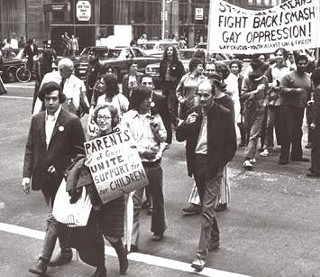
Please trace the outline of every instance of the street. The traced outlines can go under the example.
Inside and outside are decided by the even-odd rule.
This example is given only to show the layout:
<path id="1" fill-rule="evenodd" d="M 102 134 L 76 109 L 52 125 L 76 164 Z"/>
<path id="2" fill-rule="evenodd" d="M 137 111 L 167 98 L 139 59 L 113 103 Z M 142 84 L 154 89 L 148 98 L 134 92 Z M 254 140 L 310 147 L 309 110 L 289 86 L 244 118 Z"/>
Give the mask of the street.
<path id="1" fill-rule="evenodd" d="M 221 238 L 220 249 L 209 254 L 206 267 L 201 274 L 194 272 L 190 265 L 195 256 L 200 230 L 201 217 L 197 215 L 190 216 L 183 213 L 182 208 L 188 205 L 187 201 L 194 181 L 187 176 L 184 144 L 174 141 L 169 150 L 164 153 L 163 161 L 165 204 L 168 226 L 164 240 L 160 242 L 151 241 L 151 219 L 143 209 L 141 215 L 139 253 L 129 253 L 129 268 L 125 276 L 165 276 L 176 277 L 200 275 L 220 277 L 224 276 L 293 277 L 313 277 L 320 276 L 320 264 L 319 260 L 320 246 L 319 230 L 320 226 L 320 180 L 305 177 L 311 163 L 291 162 L 287 165 L 278 165 L 278 154 L 264 158 L 256 155 L 257 162 L 253 171 L 245 171 L 242 166 L 244 158 L 244 148 L 238 148 L 236 155 L 228 167 L 229 178 L 231 185 L 231 200 L 226 211 L 217 214 Z M 1 240 L 0 257 L 0 277 L 35 277 L 27 270 L 36 264 L 44 235 L 46 208 L 43 197 L 40 192 L 32 192 L 29 196 L 24 194 L 21 185 L 24 149 L 30 124 L 33 87 L 33 82 L 25 84 L 17 83 L 5 84 L 8 93 L 0 96 L 0 111 L 1 123 L 0 149 L 2 156 L 0 178 L 0 236 Z M 46 276 L 89 276 L 95 269 L 81 262 L 74 254 L 73 262 L 65 266 L 49 268 Z M 118 262 L 113 249 L 106 247 L 106 264 L 109 276 L 119 276 Z M 303 142 L 304 156 L 310 158 L 310 150 L 304 148 L 307 139 L 304 133 Z"/>

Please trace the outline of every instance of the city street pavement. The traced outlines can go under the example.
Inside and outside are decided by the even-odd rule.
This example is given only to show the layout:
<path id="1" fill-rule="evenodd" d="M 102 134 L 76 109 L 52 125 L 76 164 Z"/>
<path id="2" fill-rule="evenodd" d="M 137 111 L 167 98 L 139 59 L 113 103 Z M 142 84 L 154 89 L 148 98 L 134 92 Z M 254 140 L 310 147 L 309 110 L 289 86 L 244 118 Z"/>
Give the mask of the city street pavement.
<path id="1" fill-rule="evenodd" d="M 310 179 L 305 176 L 310 164 L 301 162 L 291 162 L 287 165 L 278 165 L 278 154 L 264 158 L 257 155 L 257 162 L 253 171 L 245 171 L 242 167 L 244 156 L 244 148 L 239 148 L 235 157 L 228 167 L 229 179 L 231 186 L 231 200 L 226 211 L 218 213 L 218 222 L 221 234 L 220 250 L 210 252 L 205 270 L 198 276 L 211 276 L 220 277 L 224 276 L 299 277 L 320 276 L 320 264 L 319 260 L 320 246 L 319 239 L 320 219 L 320 179 Z M 6 84 L 8 94 L 0 96 L 0 151 L 2 157 L 0 161 L 0 237 L 1 241 L 0 256 L 0 277 L 27 277 L 36 276 L 28 272 L 28 268 L 35 265 L 40 250 L 45 228 L 45 220 L 46 208 L 43 197 L 40 192 L 33 192 L 28 196 L 24 194 L 20 185 L 21 181 L 24 149 L 31 115 L 31 97 L 33 92 L 32 83 L 24 84 Z M 129 258 L 130 265 L 126 276 L 166 276 L 170 277 L 197 276 L 189 265 L 194 258 L 199 237 L 201 217 L 185 215 L 181 209 L 188 205 L 187 201 L 193 182 L 187 175 L 185 160 L 184 144 L 174 141 L 170 149 L 164 153 L 163 164 L 165 197 L 168 226 L 163 242 L 151 242 L 150 218 L 143 209 L 141 217 L 139 253 L 130 253 Z M 65 266 L 49 268 L 46 276 L 64 277 L 75 276 L 89 276 L 95 269 L 81 262 L 75 255 L 72 262 Z M 108 270 L 108 276 L 119 276 L 117 259 L 111 247 L 106 247 L 106 263 Z M 304 149 L 304 156 L 310 158 L 310 150 Z M 306 143 L 306 136 L 303 137 L 303 147 Z"/>

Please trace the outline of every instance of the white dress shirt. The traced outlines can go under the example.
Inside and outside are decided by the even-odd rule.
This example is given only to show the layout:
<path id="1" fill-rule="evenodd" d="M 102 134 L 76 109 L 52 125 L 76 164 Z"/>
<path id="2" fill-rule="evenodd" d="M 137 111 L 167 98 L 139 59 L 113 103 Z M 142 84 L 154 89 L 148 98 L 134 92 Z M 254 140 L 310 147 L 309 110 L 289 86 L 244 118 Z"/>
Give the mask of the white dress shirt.
<path id="1" fill-rule="evenodd" d="M 57 119 L 61 110 L 61 104 L 58 109 L 53 115 L 49 115 L 46 110 L 45 124 L 45 128 L 46 140 L 47 149 L 48 149 L 51 139 L 54 127 L 55 127 Z"/>

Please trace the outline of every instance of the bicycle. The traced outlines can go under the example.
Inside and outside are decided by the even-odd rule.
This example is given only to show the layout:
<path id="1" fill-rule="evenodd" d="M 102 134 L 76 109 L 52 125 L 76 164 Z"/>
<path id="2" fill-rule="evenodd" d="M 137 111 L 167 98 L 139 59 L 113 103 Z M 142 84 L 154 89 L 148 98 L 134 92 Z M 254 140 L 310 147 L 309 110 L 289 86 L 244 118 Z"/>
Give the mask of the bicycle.
<path id="1" fill-rule="evenodd" d="M 26 83 L 30 81 L 32 77 L 32 74 L 28 68 L 27 65 L 26 58 L 25 60 L 24 58 L 23 63 L 17 70 L 16 73 L 16 77 L 19 82 Z"/>

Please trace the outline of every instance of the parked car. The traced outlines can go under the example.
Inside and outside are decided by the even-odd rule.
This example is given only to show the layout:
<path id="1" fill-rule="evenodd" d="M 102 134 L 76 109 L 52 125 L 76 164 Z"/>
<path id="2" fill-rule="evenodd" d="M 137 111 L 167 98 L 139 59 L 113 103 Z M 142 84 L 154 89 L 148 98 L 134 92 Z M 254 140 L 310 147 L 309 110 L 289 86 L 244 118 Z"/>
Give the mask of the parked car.
<path id="1" fill-rule="evenodd" d="M 198 49 L 194 48 L 191 48 L 187 49 L 183 49 L 179 50 L 179 56 L 184 66 L 186 72 L 190 71 L 189 70 L 189 63 L 190 61 L 193 57 L 195 53 Z M 232 59 L 232 55 L 219 53 L 215 53 L 210 55 L 210 60 L 211 60 L 215 62 L 224 62 L 228 65 L 231 61 Z M 146 67 L 145 73 L 150 76 L 153 77 L 157 77 L 159 76 L 159 72 L 160 62 L 159 63 L 151 64 Z"/>
<path id="2" fill-rule="evenodd" d="M 172 45 L 179 49 L 178 44 L 179 43 L 175 40 L 161 40 L 157 41 L 148 41 L 138 45 L 139 48 L 143 49 L 146 54 L 149 55 L 155 56 L 162 57 L 164 50 L 167 46 Z"/>
<path id="3" fill-rule="evenodd" d="M 108 53 L 109 49 L 108 47 L 104 46 L 90 46 L 92 47 L 87 47 L 83 49 L 79 56 L 76 56 L 72 58 L 72 59 L 74 63 L 74 67 L 75 75 L 80 78 L 84 80 L 85 80 L 87 67 L 92 56 L 100 56 L 105 53 Z"/>
<path id="4" fill-rule="evenodd" d="M 144 73 L 146 66 L 152 63 L 160 62 L 161 58 L 153 56 L 148 56 L 144 51 L 137 47 L 118 47 L 114 48 L 102 47 L 89 47 L 90 49 L 85 48 L 80 55 L 78 59 L 74 61 L 75 65 L 75 74 L 79 77 L 84 79 L 86 70 L 88 65 L 89 57 L 90 53 L 95 52 L 95 55 L 99 55 L 99 62 L 101 66 L 101 73 L 105 73 L 105 72 L 108 67 L 112 67 L 115 71 L 118 81 L 121 81 L 124 75 L 129 72 L 129 67 L 132 62 L 136 62 L 138 65 L 138 71 Z"/>
<path id="5" fill-rule="evenodd" d="M 207 49 L 207 43 L 203 42 L 196 44 L 194 48 L 197 49 Z"/>
<path id="6" fill-rule="evenodd" d="M 3 62 L 2 67 L 0 70 L 3 71 L 2 78 L 4 82 L 13 82 L 17 80 L 16 77 L 16 72 L 18 68 L 24 65 L 23 54 L 23 49 L 3 49 L 5 50 L 1 50 L 3 58 Z"/>
<path id="7" fill-rule="evenodd" d="M 186 72 L 190 71 L 189 70 L 189 63 L 193 57 L 195 53 L 199 48 L 191 48 L 187 49 L 181 49 L 178 51 L 180 59 L 184 66 Z M 155 83 L 158 88 L 159 86 L 159 76 L 160 62 L 157 63 L 146 65 L 145 73 L 149 76 L 153 77 Z M 214 62 L 223 62 L 227 64 L 228 66 L 231 61 L 233 56 L 228 54 L 216 53 L 215 54 L 211 54 L 209 58 Z"/>

